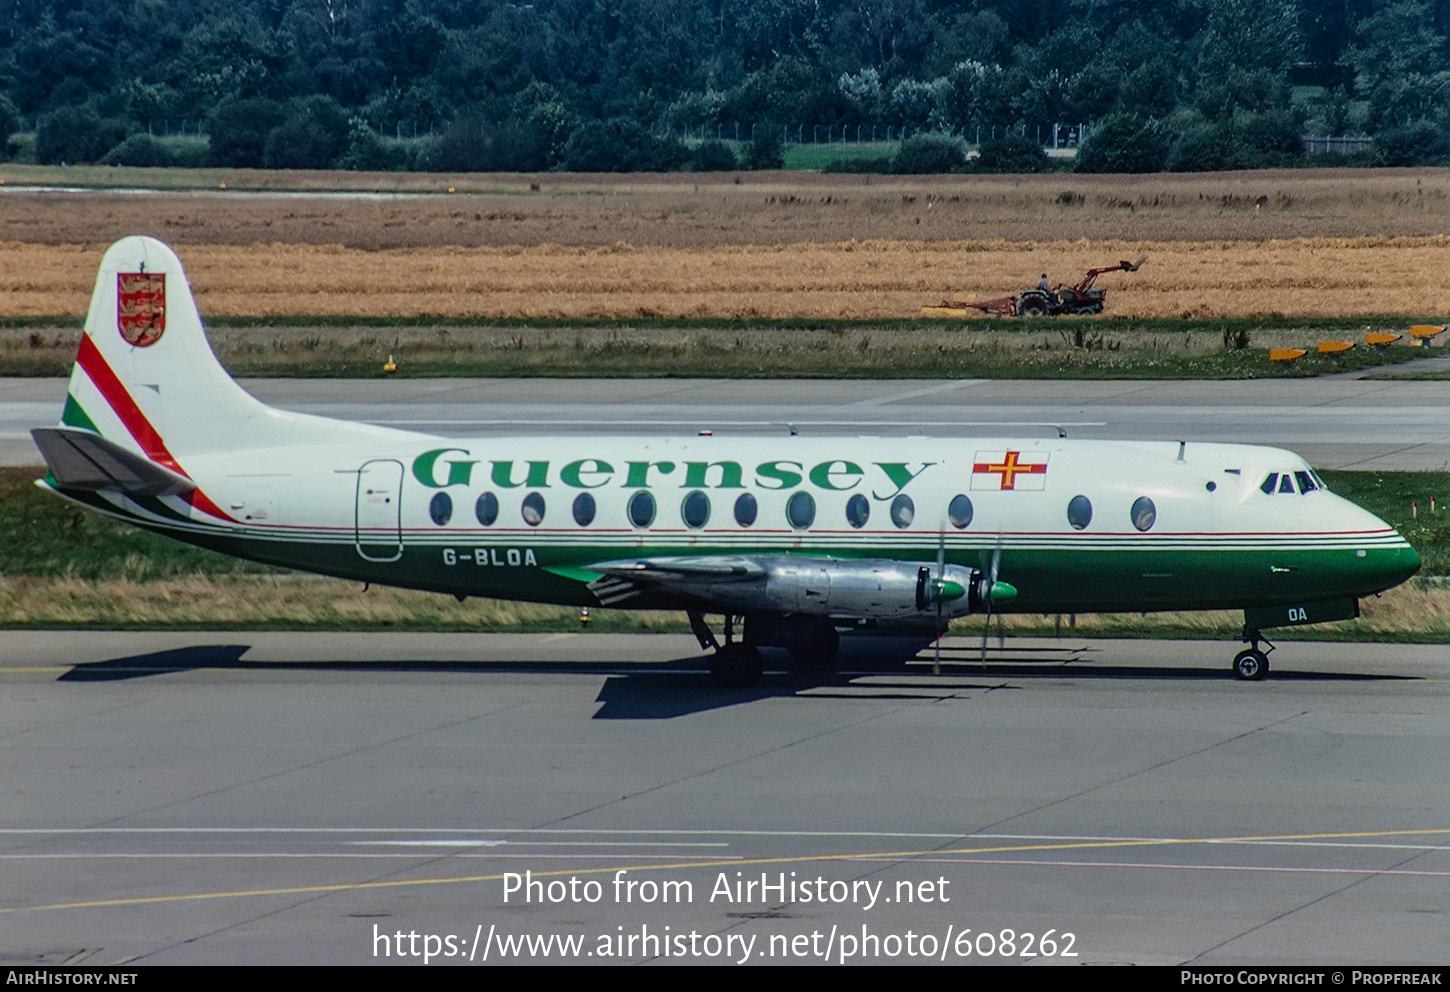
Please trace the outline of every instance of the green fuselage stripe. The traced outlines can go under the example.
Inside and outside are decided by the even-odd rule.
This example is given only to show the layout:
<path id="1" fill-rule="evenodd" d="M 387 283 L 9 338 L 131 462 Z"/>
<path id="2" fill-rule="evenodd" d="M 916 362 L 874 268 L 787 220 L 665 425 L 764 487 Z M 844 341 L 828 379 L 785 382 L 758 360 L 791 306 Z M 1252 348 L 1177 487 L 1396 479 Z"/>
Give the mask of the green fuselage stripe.
<path id="1" fill-rule="evenodd" d="M 1402 582 L 1418 568 L 1418 558 L 1408 546 L 1359 548 L 1283 548 L 1268 550 L 1077 550 L 1018 548 L 1003 553 L 999 578 L 1018 588 L 1019 594 L 1006 609 L 1015 612 L 1123 612 L 1238 608 L 1372 594 Z M 577 570 L 610 559 L 700 555 L 701 547 L 656 545 L 632 550 L 584 543 L 569 545 L 479 542 L 407 546 L 394 561 L 371 561 L 360 555 L 355 544 L 332 541 L 305 542 L 236 537 L 217 533 L 192 533 L 178 537 L 231 554 L 303 570 L 358 580 L 447 593 L 584 606 L 600 605 Z M 909 563 L 934 564 L 935 552 L 894 551 L 889 554 L 850 546 L 817 545 L 790 552 L 767 546 L 735 546 L 724 553 L 746 557 L 796 556 L 845 560 L 888 557 Z M 991 547 L 951 551 L 946 563 L 978 568 Z M 665 592 L 617 604 L 637 608 L 677 605 Z M 380 555 L 382 546 L 368 546 L 368 554 Z"/>

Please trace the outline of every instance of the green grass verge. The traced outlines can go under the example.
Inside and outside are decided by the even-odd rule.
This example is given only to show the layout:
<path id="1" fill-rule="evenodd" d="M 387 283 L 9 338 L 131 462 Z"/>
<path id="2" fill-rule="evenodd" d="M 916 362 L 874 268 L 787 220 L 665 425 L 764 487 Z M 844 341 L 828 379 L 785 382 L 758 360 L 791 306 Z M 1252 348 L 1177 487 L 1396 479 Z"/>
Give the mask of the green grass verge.
<path id="1" fill-rule="evenodd" d="M 1441 349 L 1388 348 L 1381 353 L 1361 345 L 1334 362 L 1313 350 L 1319 339 L 1358 339 L 1373 329 L 1403 329 L 1407 318 L 1323 319 L 1146 320 L 1119 318 L 820 320 L 802 319 L 470 320 L 421 317 L 369 320 L 350 318 L 219 319 L 208 324 L 218 357 L 234 375 L 367 378 L 380 376 L 387 356 L 396 356 L 402 376 L 869 378 L 1227 379 L 1313 376 L 1399 364 L 1411 375 L 1415 358 L 1439 354 Z M 79 320 L 50 317 L 0 320 L 0 376 L 55 376 L 68 374 L 79 340 Z M 1267 360 L 1270 347 L 1301 347 L 1310 353 L 1286 370 Z"/>

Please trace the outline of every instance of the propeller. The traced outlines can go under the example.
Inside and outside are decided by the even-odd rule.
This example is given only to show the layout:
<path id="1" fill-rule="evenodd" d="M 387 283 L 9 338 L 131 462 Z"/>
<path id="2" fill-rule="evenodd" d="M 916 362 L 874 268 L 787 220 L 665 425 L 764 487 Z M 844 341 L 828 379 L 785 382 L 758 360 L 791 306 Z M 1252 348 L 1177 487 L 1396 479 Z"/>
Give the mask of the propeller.
<path id="1" fill-rule="evenodd" d="M 993 604 L 998 592 L 997 587 L 1003 540 L 999 531 L 996 543 L 989 558 L 983 554 L 984 576 L 979 586 L 981 598 L 985 605 L 985 613 L 984 630 L 981 651 L 982 663 L 986 662 L 987 641 L 990 633 Z"/>
<path id="2" fill-rule="evenodd" d="M 944 596 L 942 594 L 942 583 L 945 576 L 945 520 L 939 522 L 938 537 L 938 546 L 936 564 L 936 573 L 934 587 L 937 614 L 936 619 L 936 628 L 938 632 L 938 637 L 935 642 L 933 665 L 933 675 L 940 675 L 940 662 L 941 640 L 945 633 L 942 625 Z"/>

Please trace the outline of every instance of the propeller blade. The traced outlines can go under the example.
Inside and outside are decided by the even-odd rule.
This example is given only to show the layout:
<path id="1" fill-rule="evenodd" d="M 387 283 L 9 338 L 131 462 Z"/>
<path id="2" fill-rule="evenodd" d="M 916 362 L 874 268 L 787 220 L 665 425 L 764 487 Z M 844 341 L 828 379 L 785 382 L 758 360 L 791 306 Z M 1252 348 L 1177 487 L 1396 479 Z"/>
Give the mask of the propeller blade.
<path id="1" fill-rule="evenodd" d="M 981 651 L 981 658 L 984 664 L 987 659 L 987 643 L 990 635 L 993 600 L 993 595 L 997 582 L 1001 559 L 1003 540 L 1000 531 L 995 546 L 987 563 L 987 570 L 982 597 L 986 606 Z M 999 631 L 1002 619 L 999 614 Z"/>
<path id="2" fill-rule="evenodd" d="M 985 664 L 987 660 L 987 644 L 991 628 L 991 601 L 988 597 L 986 604 L 986 608 L 981 649 L 981 661 Z"/>
<path id="3" fill-rule="evenodd" d="M 944 577 L 945 557 L 945 521 L 940 521 L 938 535 L 937 565 L 935 581 L 936 585 L 936 602 L 937 610 L 936 627 L 938 634 L 935 644 L 933 667 L 933 675 L 940 675 L 940 662 L 941 640 L 945 633 L 942 628 L 943 605 L 944 599 L 940 585 Z"/>

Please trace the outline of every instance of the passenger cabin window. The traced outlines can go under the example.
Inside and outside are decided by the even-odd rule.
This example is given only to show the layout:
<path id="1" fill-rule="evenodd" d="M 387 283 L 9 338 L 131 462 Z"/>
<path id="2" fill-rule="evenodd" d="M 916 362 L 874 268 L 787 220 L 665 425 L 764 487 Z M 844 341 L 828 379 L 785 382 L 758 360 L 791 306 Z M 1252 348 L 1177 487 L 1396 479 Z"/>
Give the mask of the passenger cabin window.
<path id="1" fill-rule="evenodd" d="M 524 498 L 521 508 L 522 517 L 529 526 L 539 526 L 543 521 L 545 513 L 545 502 L 543 496 L 536 492 L 531 492 Z"/>
<path id="2" fill-rule="evenodd" d="M 483 526 L 491 526 L 497 519 L 499 511 L 499 504 L 495 495 L 491 492 L 485 492 L 476 500 L 475 513 L 479 524 Z"/>
<path id="3" fill-rule="evenodd" d="M 791 496 L 787 504 L 786 513 L 789 524 L 795 529 L 807 529 L 813 523 L 816 510 L 814 498 L 807 492 L 802 490 L 795 493 Z"/>
<path id="4" fill-rule="evenodd" d="M 870 502 L 864 495 L 856 493 L 847 501 L 845 513 L 848 524 L 852 527 L 858 529 L 865 526 L 869 519 L 870 513 Z"/>
<path id="5" fill-rule="evenodd" d="M 631 523 L 635 526 L 641 528 L 648 528 L 656 517 L 656 503 L 652 494 L 646 490 L 642 490 L 635 493 L 630 499 L 627 506 L 627 514 Z"/>
<path id="6" fill-rule="evenodd" d="M 914 520 L 914 503 L 909 495 L 901 493 L 891 503 L 890 514 L 893 524 L 899 528 L 908 528 Z"/>
<path id="7" fill-rule="evenodd" d="M 447 493 L 437 492 L 430 502 L 429 507 L 430 516 L 434 523 L 440 526 L 447 524 L 451 518 L 453 507 L 451 498 Z"/>
<path id="8" fill-rule="evenodd" d="M 704 492 L 696 490 L 686 496 L 681 506 L 681 512 L 682 518 L 688 527 L 694 529 L 703 528 L 709 519 L 711 509 L 708 497 Z"/>
<path id="9" fill-rule="evenodd" d="M 964 529 L 972 522 L 974 510 L 971 500 L 965 494 L 958 494 L 950 501 L 948 509 L 948 516 L 953 526 L 959 529 Z"/>
<path id="10" fill-rule="evenodd" d="M 576 523 L 581 526 L 589 526 L 596 516 L 596 502 L 593 496 L 587 492 L 578 494 L 573 503 L 572 512 Z"/>
<path id="11" fill-rule="evenodd" d="M 1086 496 L 1078 495 L 1071 500 L 1068 506 L 1067 515 L 1068 521 L 1073 528 L 1079 530 L 1085 529 L 1090 523 L 1092 516 L 1092 505 Z"/>
<path id="12" fill-rule="evenodd" d="M 758 513 L 758 504 L 756 498 L 751 493 L 743 493 L 737 499 L 734 505 L 734 515 L 737 523 L 743 527 L 749 527 L 756 521 Z"/>
<path id="13" fill-rule="evenodd" d="M 1134 527 L 1141 532 L 1146 532 L 1151 529 L 1156 521 L 1156 506 L 1149 497 L 1139 497 L 1133 504 L 1131 510 L 1131 519 Z"/>

